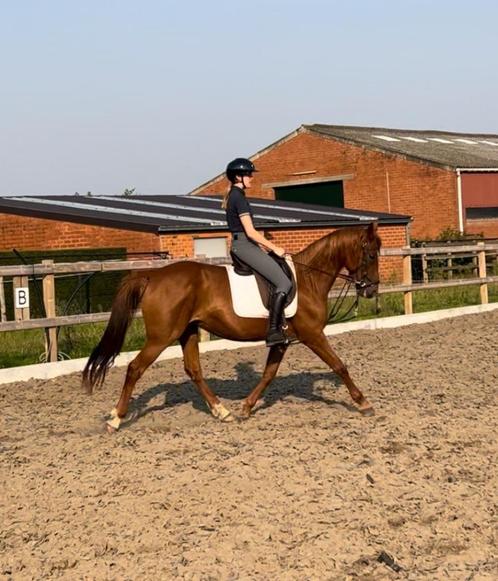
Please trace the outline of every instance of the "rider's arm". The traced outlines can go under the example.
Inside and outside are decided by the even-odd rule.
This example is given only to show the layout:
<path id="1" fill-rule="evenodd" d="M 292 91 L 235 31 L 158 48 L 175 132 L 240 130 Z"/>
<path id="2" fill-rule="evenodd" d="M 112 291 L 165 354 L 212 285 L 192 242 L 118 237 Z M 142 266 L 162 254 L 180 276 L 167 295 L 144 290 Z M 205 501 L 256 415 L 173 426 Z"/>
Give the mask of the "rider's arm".
<path id="1" fill-rule="evenodd" d="M 248 238 L 259 244 L 272 251 L 279 256 L 283 256 L 285 253 L 284 249 L 274 244 L 263 235 L 254 228 L 253 222 L 250 214 L 248 213 L 246 214 L 240 214 L 239 217 Z"/>

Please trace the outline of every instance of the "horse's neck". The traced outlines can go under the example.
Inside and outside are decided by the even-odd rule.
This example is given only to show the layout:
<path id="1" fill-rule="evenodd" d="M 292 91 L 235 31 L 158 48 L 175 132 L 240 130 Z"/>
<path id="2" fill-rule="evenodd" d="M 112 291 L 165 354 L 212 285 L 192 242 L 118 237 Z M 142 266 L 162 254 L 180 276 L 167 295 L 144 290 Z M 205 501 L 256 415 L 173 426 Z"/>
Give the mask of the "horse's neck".
<path id="1" fill-rule="evenodd" d="M 309 266 L 309 278 L 313 278 L 313 285 L 318 291 L 326 297 L 344 264 L 343 255 L 338 240 L 328 237 L 319 241 L 305 252 L 303 252 L 302 262 Z"/>

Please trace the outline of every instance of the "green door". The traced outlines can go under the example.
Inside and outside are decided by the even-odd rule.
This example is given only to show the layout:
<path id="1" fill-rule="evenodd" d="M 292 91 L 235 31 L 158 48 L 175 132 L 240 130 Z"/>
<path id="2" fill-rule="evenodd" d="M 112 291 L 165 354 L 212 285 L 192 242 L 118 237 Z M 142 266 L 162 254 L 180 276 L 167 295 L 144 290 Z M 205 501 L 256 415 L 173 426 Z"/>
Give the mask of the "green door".
<path id="1" fill-rule="evenodd" d="M 326 182 L 278 187 L 275 188 L 275 196 L 277 200 L 289 201 L 344 208 L 343 185 L 343 181 L 332 181 Z"/>

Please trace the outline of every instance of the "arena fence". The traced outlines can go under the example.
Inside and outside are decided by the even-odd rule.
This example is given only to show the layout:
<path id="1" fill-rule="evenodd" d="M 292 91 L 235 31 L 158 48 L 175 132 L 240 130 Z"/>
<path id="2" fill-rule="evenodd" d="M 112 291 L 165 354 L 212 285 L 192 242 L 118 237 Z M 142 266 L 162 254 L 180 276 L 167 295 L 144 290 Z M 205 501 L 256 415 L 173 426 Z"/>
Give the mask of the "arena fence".
<path id="1" fill-rule="evenodd" d="M 0 332 L 39 329 L 45 329 L 46 362 L 58 361 L 57 329 L 67 326 L 108 321 L 110 311 L 69 313 L 71 295 L 65 301 L 66 306 L 62 310 L 56 299 L 56 286 L 66 277 L 81 277 L 81 283 L 77 284 L 71 296 L 85 286 L 94 274 L 111 276 L 114 284 L 117 275 L 127 271 L 159 268 L 176 261 L 159 259 L 135 260 L 86 261 L 67 263 L 56 263 L 52 260 L 43 260 L 38 264 L 0 266 Z M 403 274 L 401 284 L 381 284 L 379 294 L 404 293 L 404 314 L 413 314 L 413 292 L 472 285 L 479 285 L 481 304 L 488 304 L 488 284 L 498 283 L 497 265 L 498 243 L 478 243 L 458 246 L 447 247 L 399 248 L 386 248 L 381 251 L 381 257 L 403 257 Z M 446 262 L 447 266 L 441 269 L 448 274 L 445 279 L 429 281 L 427 263 L 436 260 Z M 412 262 L 415 258 L 424 263 L 424 274 L 421 282 L 414 282 Z M 461 271 L 461 263 L 470 260 L 470 266 L 467 270 L 467 278 L 455 278 L 454 270 Z M 30 287 L 34 305 L 23 306 L 23 292 Z M 224 257 L 212 259 L 197 259 L 212 264 L 226 264 L 228 259 Z M 88 292 L 85 301 L 87 308 L 91 308 L 92 300 Z M 340 291 L 332 289 L 330 297 L 336 297 Z M 207 340 L 210 334 L 203 332 L 202 339 Z M 112 298 L 113 292 L 108 292 L 108 305 Z"/>

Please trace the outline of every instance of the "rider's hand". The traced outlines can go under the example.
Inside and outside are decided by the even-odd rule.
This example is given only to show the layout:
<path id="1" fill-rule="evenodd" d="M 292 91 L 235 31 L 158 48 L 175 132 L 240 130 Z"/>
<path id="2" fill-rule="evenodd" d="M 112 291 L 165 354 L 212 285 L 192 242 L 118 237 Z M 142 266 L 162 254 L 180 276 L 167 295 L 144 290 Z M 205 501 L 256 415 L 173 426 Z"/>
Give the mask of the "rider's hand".
<path id="1" fill-rule="evenodd" d="M 279 256 L 279 257 L 283 257 L 286 253 L 285 249 L 280 247 L 275 247 L 277 248 L 274 248 L 273 252 Z"/>

